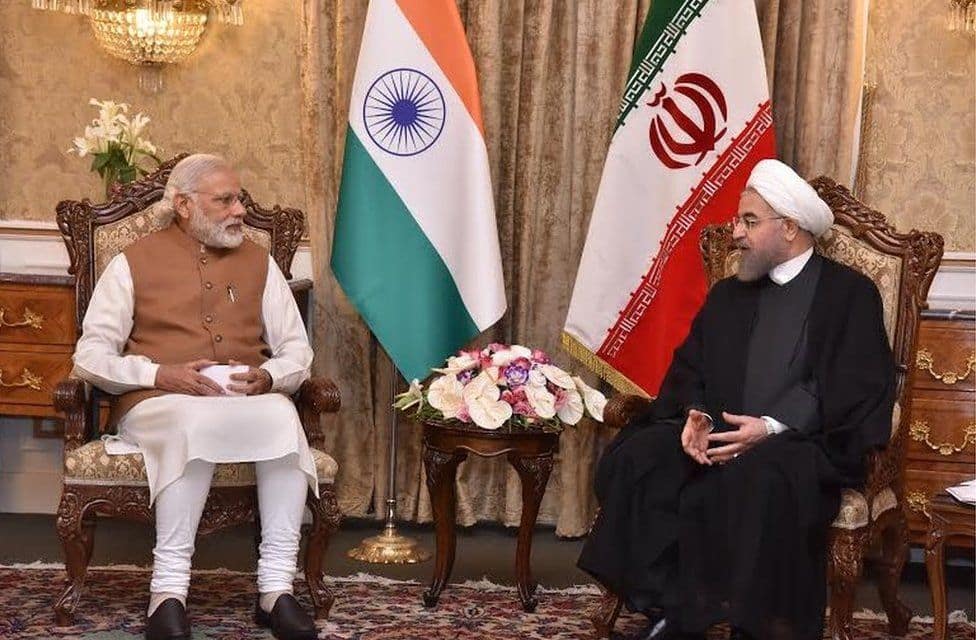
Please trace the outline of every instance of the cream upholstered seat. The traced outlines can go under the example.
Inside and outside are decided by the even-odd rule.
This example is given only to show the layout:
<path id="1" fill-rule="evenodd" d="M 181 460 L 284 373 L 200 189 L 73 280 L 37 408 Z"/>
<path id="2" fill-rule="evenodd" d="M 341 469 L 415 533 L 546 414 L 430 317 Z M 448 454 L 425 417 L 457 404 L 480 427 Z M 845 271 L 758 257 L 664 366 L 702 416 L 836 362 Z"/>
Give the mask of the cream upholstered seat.
<path id="1" fill-rule="evenodd" d="M 138 453 L 111 455 L 106 452 L 104 442 L 97 439 L 71 451 L 66 454 L 64 460 L 64 483 L 70 485 L 93 485 L 148 486 L 146 471 L 142 455 Z M 239 487 L 256 485 L 255 468 L 254 463 L 228 463 L 216 465 L 211 487 Z M 320 483 L 333 483 L 338 469 L 338 463 L 325 452 L 313 448 L 311 451 Z"/>
<path id="2" fill-rule="evenodd" d="M 58 534 L 64 549 L 69 583 L 54 606 L 59 625 L 70 624 L 84 590 L 97 517 L 115 517 L 148 522 L 153 520 L 145 468 L 141 454 L 107 455 L 96 408 L 106 396 L 96 392 L 79 379 L 70 378 L 57 385 L 54 406 L 65 415 L 64 476 L 57 522 Z M 76 326 L 80 329 L 96 280 L 114 256 L 140 238 L 171 223 L 157 207 L 170 171 L 182 155 L 163 164 L 156 173 L 125 186 L 112 201 L 96 206 L 87 201 L 63 201 L 57 206 L 57 220 L 71 259 L 70 273 L 76 277 Z M 325 452 L 320 414 L 339 410 L 339 389 L 326 378 L 313 378 L 304 383 L 294 400 L 318 471 L 319 496 L 310 490 L 306 502 L 313 516 L 305 556 L 305 576 L 317 617 L 327 617 L 333 598 L 323 581 L 322 562 L 329 537 L 341 519 L 333 486 L 338 463 Z M 254 463 L 218 464 L 198 531 L 202 535 L 233 525 L 254 521 L 257 512 Z M 286 277 L 304 229 L 304 214 L 298 210 L 275 207 L 271 210 L 260 207 L 244 192 L 244 229 L 247 237 L 268 250 Z"/>
<path id="3" fill-rule="evenodd" d="M 908 538 L 903 481 L 906 430 L 899 427 L 908 423 L 911 412 L 910 383 L 920 313 L 942 256 L 943 240 L 938 234 L 913 231 L 903 234 L 894 230 L 880 213 L 868 208 L 829 178 L 821 177 L 811 183 L 835 214 L 835 225 L 818 243 L 817 251 L 868 276 L 877 285 L 883 304 L 884 323 L 897 367 L 898 388 L 888 448 L 868 454 L 865 486 L 843 490 L 839 511 L 830 530 L 830 633 L 837 640 L 850 640 L 854 590 L 862 572 L 864 555 L 875 542 L 881 542 L 879 589 L 892 635 L 904 635 L 912 613 L 897 600 L 897 586 L 908 549 Z M 710 284 L 735 273 L 739 258 L 729 225 L 706 227 L 701 236 L 701 250 Z M 608 426 L 623 427 L 648 401 L 636 396 L 616 396 L 605 408 L 605 421 Z M 609 635 L 622 602 L 609 593 L 591 618 L 600 635 Z"/>

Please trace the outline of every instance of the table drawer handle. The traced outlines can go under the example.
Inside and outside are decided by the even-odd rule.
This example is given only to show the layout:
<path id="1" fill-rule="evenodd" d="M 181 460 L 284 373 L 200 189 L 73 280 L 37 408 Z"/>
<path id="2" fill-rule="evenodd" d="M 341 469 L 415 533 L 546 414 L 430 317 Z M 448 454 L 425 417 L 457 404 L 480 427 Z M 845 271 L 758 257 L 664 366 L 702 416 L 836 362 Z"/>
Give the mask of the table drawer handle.
<path id="1" fill-rule="evenodd" d="M 26 387 L 38 391 L 42 391 L 43 378 L 34 374 L 29 369 L 25 368 L 21 371 L 20 381 L 7 383 L 3 381 L 3 370 L 0 368 L 0 387 L 7 388 L 15 388 Z"/>
<path id="2" fill-rule="evenodd" d="M 5 317 L 6 309 L 0 306 L 0 328 L 6 327 L 11 328 L 24 327 L 28 327 L 39 330 L 42 329 L 42 324 L 44 319 L 42 315 L 34 312 L 25 306 L 24 311 L 24 319 L 21 321 L 8 321 Z"/>
<path id="3" fill-rule="evenodd" d="M 925 494 L 920 491 L 909 491 L 906 495 L 906 501 L 910 510 L 928 516 L 927 506 L 928 500 Z"/>
<path id="4" fill-rule="evenodd" d="M 966 427 L 962 443 L 958 447 L 949 442 L 935 444 L 930 439 L 930 428 L 927 422 L 923 420 L 915 420 L 911 423 L 910 430 L 910 434 L 914 440 L 925 443 L 931 449 L 944 456 L 950 456 L 956 453 L 962 452 L 970 443 L 976 442 L 976 423 L 973 423 Z"/>
<path id="5" fill-rule="evenodd" d="M 961 373 L 957 373 L 950 371 L 939 373 L 934 370 L 934 359 L 932 353 L 923 348 L 917 351 L 916 362 L 917 368 L 929 372 L 933 377 L 947 385 L 953 385 L 967 378 L 976 366 L 976 352 L 969 356 L 965 364 L 965 368 Z"/>

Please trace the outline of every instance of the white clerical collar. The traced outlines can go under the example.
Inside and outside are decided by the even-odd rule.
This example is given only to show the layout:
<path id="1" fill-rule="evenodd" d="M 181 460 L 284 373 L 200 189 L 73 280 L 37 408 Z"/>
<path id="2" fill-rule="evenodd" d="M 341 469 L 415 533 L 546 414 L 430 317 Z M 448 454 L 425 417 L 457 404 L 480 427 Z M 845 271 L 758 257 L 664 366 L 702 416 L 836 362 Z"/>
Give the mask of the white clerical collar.
<path id="1" fill-rule="evenodd" d="M 771 280 L 778 285 L 783 285 L 789 282 L 799 274 L 813 254 L 813 246 L 803 253 L 788 260 L 772 268 L 768 274 Z"/>

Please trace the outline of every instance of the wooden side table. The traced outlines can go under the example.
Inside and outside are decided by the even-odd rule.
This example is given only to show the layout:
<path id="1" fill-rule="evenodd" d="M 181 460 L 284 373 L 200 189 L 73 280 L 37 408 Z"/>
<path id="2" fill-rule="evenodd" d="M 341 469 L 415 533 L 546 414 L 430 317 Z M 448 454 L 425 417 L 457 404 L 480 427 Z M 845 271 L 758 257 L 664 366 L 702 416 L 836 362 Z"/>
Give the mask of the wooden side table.
<path id="1" fill-rule="evenodd" d="M 505 431 L 505 427 L 497 431 L 484 430 L 474 426 L 448 426 L 424 423 L 423 454 L 428 489 L 431 495 L 436 535 L 435 569 L 431 584 L 422 596 L 426 607 L 435 607 L 440 595 L 449 580 L 455 557 L 456 541 L 456 501 L 455 482 L 457 467 L 470 453 L 485 457 L 505 455 L 520 477 L 522 492 L 522 510 L 516 547 L 516 570 L 518 593 L 523 610 L 533 612 L 538 602 L 534 596 L 536 584 L 532 581 L 530 563 L 532 536 L 540 505 L 553 464 L 553 456 L 558 447 L 558 434 L 541 431 Z"/>
<path id="2" fill-rule="evenodd" d="M 971 505 L 959 502 L 943 491 L 934 496 L 927 506 L 930 522 L 930 526 L 927 534 L 925 547 L 926 553 L 925 557 L 928 579 L 933 602 L 934 640 L 945 640 L 947 633 L 947 623 L 948 615 L 945 576 L 944 549 L 946 540 L 956 537 L 976 538 L 976 526 L 974 520 L 976 509 Z"/>

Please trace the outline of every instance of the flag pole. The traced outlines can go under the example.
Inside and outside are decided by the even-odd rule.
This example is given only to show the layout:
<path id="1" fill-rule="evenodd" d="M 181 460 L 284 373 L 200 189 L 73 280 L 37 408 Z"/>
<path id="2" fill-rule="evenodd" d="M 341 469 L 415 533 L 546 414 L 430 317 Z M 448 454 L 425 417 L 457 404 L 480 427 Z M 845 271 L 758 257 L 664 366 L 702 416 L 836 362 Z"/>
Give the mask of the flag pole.
<path id="1" fill-rule="evenodd" d="M 396 462 L 398 419 L 398 410 L 394 408 L 391 412 L 389 446 L 388 492 L 386 506 L 385 525 L 382 534 L 365 538 L 358 546 L 347 551 L 348 557 L 364 562 L 380 564 L 413 564 L 430 560 L 431 553 L 419 545 L 415 539 L 399 534 L 395 523 L 396 497 Z M 396 396 L 399 372 L 394 364 L 391 381 L 391 406 Z"/>

